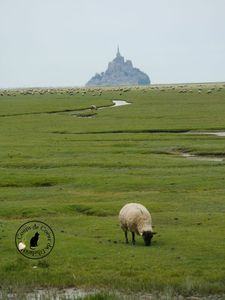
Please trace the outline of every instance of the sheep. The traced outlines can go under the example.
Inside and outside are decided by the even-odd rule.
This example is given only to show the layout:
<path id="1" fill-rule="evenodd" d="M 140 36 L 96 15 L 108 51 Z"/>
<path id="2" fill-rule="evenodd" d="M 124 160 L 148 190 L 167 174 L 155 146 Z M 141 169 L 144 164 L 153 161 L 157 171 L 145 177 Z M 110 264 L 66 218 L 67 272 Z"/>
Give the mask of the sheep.
<path id="1" fill-rule="evenodd" d="M 97 110 L 97 109 L 96 105 L 91 105 L 91 110 Z"/>
<path id="2" fill-rule="evenodd" d="M 152 221 L 151 216 L 149 212 L 143 205 L 136 203 L 128 203 L 120 210 L 119 217 L 120 225 L 125 234 L 125 242 L 128 243 L 127 231 L 130 231 L 132 234 L 132 244 L 135 245 L 135 233 L 142 236 L 144 240 L 146 246 L 150 246 L 151 244 L 151 240 L 154 234 L 156 234 L 157 233 L 153 232 L 152 225 Z"/>

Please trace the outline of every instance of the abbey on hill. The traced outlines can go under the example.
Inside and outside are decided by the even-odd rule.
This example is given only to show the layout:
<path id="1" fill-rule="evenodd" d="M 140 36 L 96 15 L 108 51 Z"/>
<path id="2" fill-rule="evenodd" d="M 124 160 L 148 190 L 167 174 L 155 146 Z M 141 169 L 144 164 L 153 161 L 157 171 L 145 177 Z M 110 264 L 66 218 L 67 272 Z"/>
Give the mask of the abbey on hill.
<path id="1" fill-rule="evenodd" d="M 148 75 L 138 69 L 133 67 L 131 60 L 127 60 L 125 61 L 123 56 L 121 56 L 120 52 L 118 47 L 116 58 L 114 58 L 112 62 L 109 62 L 108 67 L 106 71 L 99 74 L 98 73 L 89 80 L 86 84 L 86 86 L 110 86 L 131 85 L 148 85 L 150 84 L 150 80 Z"/>

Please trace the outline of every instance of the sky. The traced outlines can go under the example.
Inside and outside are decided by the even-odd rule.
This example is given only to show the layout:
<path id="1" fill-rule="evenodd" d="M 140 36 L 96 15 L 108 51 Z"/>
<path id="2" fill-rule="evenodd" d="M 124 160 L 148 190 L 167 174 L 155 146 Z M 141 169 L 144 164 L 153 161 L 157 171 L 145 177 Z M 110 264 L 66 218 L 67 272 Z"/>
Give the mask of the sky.
<path id="1" fill-rule="evenodd" d="M 83 86 L 96 73 L 105 71 L 109 62 L 115 57 L 118 43 L 122 55 L 127 59 L 131 59 L 134 66 L 148 74 L 153 84 L 159 84 L 193 82 L 210 82 L 225 81 L 225 0 L 219 0 L 61 0 L 0 0 L 0 88 L 26 87 L 69 86 Z"/>

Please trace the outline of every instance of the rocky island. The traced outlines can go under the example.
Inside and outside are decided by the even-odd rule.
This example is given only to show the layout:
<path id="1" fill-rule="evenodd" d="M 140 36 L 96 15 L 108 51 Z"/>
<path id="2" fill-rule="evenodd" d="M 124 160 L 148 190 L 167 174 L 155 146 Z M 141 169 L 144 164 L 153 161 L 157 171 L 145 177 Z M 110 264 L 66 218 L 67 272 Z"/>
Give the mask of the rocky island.
<path id="1" fill-rule="evenodd" d="M 148 85 L 150 84 L 150 80 L 148 75 L 141 71 L 137 68 L 134 68 L 131 60 L 127 60 L 125 61 L 123 56 L 121 56 L 118 46 L 116 58 L 114 58 L 112 62 L 109 62 L 108 67 L 106 71 L 99 74 L 100 73 L 98 73 L 89 80 L 86 84 L 86 86 L 111 86 L 132 85 Z"/>

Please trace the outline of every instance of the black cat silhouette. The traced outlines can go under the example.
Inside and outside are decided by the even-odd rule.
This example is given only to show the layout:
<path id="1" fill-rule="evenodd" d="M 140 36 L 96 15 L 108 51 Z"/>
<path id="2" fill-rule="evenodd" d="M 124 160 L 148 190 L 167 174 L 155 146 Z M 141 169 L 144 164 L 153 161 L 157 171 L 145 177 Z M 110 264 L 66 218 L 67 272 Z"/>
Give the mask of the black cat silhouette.
<path id="1" fill-rule="evenodd" d="M 37 247 L 38 246 L 37 243 L 39 238 L 39 234 L 37 231 L 34 236 L 30 239 L 30 248 Z"/>

